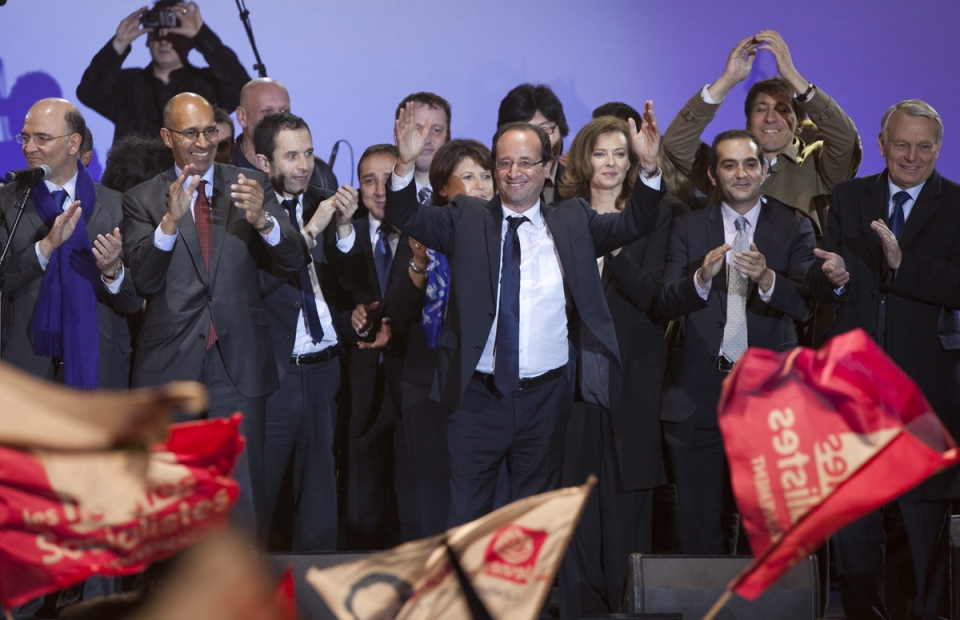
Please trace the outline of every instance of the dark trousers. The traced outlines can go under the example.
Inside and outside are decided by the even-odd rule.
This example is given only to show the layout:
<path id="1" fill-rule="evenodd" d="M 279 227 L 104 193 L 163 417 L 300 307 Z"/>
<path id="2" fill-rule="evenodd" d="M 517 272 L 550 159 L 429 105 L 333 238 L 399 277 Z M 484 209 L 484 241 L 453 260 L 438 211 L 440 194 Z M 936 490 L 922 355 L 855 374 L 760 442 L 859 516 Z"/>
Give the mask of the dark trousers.
<path id="1" fill-rule="evenodd" d="M 586 614 L 618 613 L 629 556 L 632 552 L 652 553 L 652 523 L 653 489 L 625 490 L 617 467 L 611 411 L 586 403 L 575 403 L 571 409 L 563 471 L 562 486 L 582 485 L 590 474 L 597 476 L 599 483 L 588 499 L 560 568 L 560 615 L 562 619 L 576 620 Z"/>
<path id="2" fill-rule="evenodd" d="M 564 440 L 570 405 L 570 387 L 565 375 L 530 388 L 518 388 L 501 400 L 497 399 L 480 380 L 473 378 L 467 386 L 461 406 L 448 417 L 447 432 L 450 463 L 451 504 L 449 526 L 460 525 L 485 515 L 493 509 L 502 463 L 506 461 L 511 501 L 516 500 L 556 488 L 559 483 Z"/>
<path id="3" fill-rule="evenodd" d="M 271 520 L 287 467 L 293 457 L 292 479 L 295 516 L 294 521 L 292 551 L 302 553 L 335 551 L 337 544 L 337 508 L 335 458 L 333 446 L 337 411 L 335 399 L 340 386 L 340 360 L 336 358 L 309 365 L 289 364 L 278 390 L 267 397 L 264 451 L 265 492 L 264 509 L 258 519 L 261 543 L 265 544 L 269 534 Z"/>
<path id="4" fill-rule="evenodd" d="M 885 536 L 881 511 L 874 511 L 836 533 L 832 539 L 844 613 L 848 620 L 861 620 L 890 617 L 883 603 L 883 586 L 885 575 Z M 906 531 L 913 561 L 917 595 L 914 604 L 914 618 L 938 619 L 947 588 L 948 547 L 946 525 L 950 514 L 950 503 L 946 501 L 923 501 L 901 498 L 898 502 Z"/>
<path id="5" fill-rule="evenodd" d="M 416 489 L 421 527 L 424 536 L 429 536 L 443 532 L 447 526 L 450 502 L 450 468 L 447 444 L 447 419 L 451 409 L 429 398 L 429 387 L 405 381 L 401 383 L 402 399 L 402 415 L 408 451 L 413 471 L 413 478 Z"/>

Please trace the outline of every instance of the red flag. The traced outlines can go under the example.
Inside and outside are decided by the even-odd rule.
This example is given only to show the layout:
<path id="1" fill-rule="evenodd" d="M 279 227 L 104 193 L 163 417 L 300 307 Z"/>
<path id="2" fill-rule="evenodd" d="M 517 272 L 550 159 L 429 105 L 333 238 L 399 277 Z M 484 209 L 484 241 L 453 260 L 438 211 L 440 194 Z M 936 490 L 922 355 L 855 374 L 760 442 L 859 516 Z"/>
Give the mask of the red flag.
<path id="1" fill-rule="evenodd" d="M 239 495 L 238 485 L 229 476 L 245 442 L 237 429 L 243 417 L 236 413 L 232 418 L 170 425 L 168 442 L 152 447 L 148 459 L 142 450 L 83 452 L 22 451 L 0 446 L 0 601 L 9 608 L 95 575 L 122 575 L 140 572 L 152 562 L 166 557 L 227 525 L 227 514 Z M 143 490 L 143 474 L 135 469 L 146 461 L 146 491 Z"/>
<path id="2" fill-rule="evenodd" d="M 817 351 L 801 347 L 785 354 L 757 348 L 749 349 L 725 381 L 718 411 L 734 491 L 755 560 L 728 588 L 751 601 L 799 560 L 813 552 L 834 532 L 907 491 L 941 469 L 960 460 L 957 447 L 917 387 L 861 329 L 834 338 Z"/>

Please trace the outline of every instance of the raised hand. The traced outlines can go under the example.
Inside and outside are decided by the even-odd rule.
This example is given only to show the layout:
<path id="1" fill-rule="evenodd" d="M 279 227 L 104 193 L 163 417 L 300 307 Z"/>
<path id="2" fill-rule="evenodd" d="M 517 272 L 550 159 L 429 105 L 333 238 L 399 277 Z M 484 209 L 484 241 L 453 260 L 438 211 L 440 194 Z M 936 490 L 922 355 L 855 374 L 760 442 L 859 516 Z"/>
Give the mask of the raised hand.
<path id="1" fill-rule="evenodd" d="M 320 203 L 310 220 L 303 229 L 311 238 L 318 239 L 332 219 L 337 210 L 337 196 L 334 195 Z"/>
<path id="2" fill-rule="evenodd" d="M 410 247 L 413 253 L 413 257 L 415 262 L 419 268 L 424 269 L 428 266 L 429 260 L 426 247 L 421 243 L 412 237 L 408 238 Z"/>
<path id="3" fill-rule="evenodd" d="M 633 118 L 628 120 L 632 148 L 641 160 L 641 173 L 646 172 L 648 177 L 654 175 L 658 169 L 657 157 L 659 149 L 660 133 L 654 111 L 652 100 L 646 100 L 640 126 L 639 131 Z"/>
<path id="4" fill-rule="evenodd" d="M 415 161 L 425 148 L 427 138 L 433 125 L 432 120 L 418 131 L 415 120 L 415 102 L 408 102 L 401 111 L 395 123 L 395 138 L 399 152 L 399 157 L 395 170 L 398 176 L 405 176 L 413 169 Z"/>
<path id="5" fill-rule="evenodd" d="M 161 30 L 161 34 L 171 33 L 181 35 L 188 38 L 193 38 L 199 31 L 203 24 L 203 22 L 197 2 L 180 2 L 171 9 L 175 11 L 180 22 L 180 26 L 173 28 Z"/>
<path id="6" fill-rule="evenodd" d="M 255 179 L 248 178 L 241 173 L 236 184 L 231 184 L 231 196 L 235 206 L 244 210 L 247 221 L 259 229 L 265 225 L 266 212 L 263 208 L 264 194 L 263 189 Z"/>
<path id="7" fill-rule="evenodd" d="M 114 48 L 118 55 L 122 55 L 133 40 L 144 34 L 152 32 L 153 28 L 140 28 L 140 15 L 147 10 L 148 6 L 143 6 L 132 13 L 123 19 L 118 26 L 115 36 L 112 42 Z"/>
<path id="8" fill-rule="evenodd" d="M 885 258 L 890 268 L 894 270 L 898 269 L 902 259 L 902 255 L 897 238 L 888 227 L 884 220 L 879 219 L 871 222 L 871 227 L 879 236 L 883 247 Z"/>
<path id="9" fill-rule="evenodd" d="M 192 175 L 197 167 L 193 164 L 188 164 L 182 171 L 180 175 L 169 188 L 167 211 L 161 221 L 161 229 L 166 235 L 171 236 L 176 232 L 179 220 L 189 211 L 193 194 L 202 179 L 199 175 Z"/>
<path id="10" fill-rule="evenodd" d="M 113 232 L 106 235 L 99 234 L 92 244 L 92 251 L 97 263 L 97 265 L 102 274 L 109 277 L 113 275 L 121 265 L 122 238 L 119 228 L 115 228 Z"/>
<path id="11" fill-rule="evenodd" d="M 708 284 L 719 272 L 724 265 L 725 254 L 732 248 L 729 244 L 725 244 L 710 251 L 705 257 L 701 267 L 696 274 L 697 283 L 703 290 Z"/>
<path id="12" fill-rule="evenodd" d="M 822 270 L 830 283 L 836 288 L 846 285 L 850 279 L 849 273 L 845 270 L 845 261 L 841 255 L 816 248 L 814 250 L 815 256 L 824 260 Z"/>
<path id="13" fill-rule="evenodd" d="M 358 349 L 385 349 L 388 345 L 392 337 L 391 319 L 386 317 L 381 320 L 381 324 L 373 342 L 358 342 Z"/>
<path id="14" fill-rule="evenodd" d="M 753 35 L 740 41 L 730 52 L 723 72 L 720 77 L 711 84 L 708 91 L 714 99 L 721 100 L 734 86 L 748 77 L 752 69 L 752 65 L 756 57 L 757 42 Z"/>
<path id="15" fill-rule="evenodd" d="M 73 233 L 77 223 L 82 215 L 82 210 L 80 207 L 80 201 L 74 201 L 64 212 L 57 216 L 50 230 L 45 238 L 41 240 L 39 248 L 40 252 L 45 258 L 49 259 L 53 251 L 60 247 Z"/>
<path id="16" fill-rule="evenodd" d="M 795 67 L 788 47 L 778 32 L 771 30 L 763 30 L 753 38 L 759 43 L 756 49 L 761 50 L 769 50 L 774 56 L 779 74 L 789 82 L 798 95 L 807 91 L 809 84 L 799 73 Z"/>
<path id="17" fill-rule="evenodd" d="M 759 252 L 755 243 L 751 243 L 750 250 L 734 255 L 733 266 L 737 271 L 746 275 L 753 281 L 757 283 L 762 292 L 766 292 L 772 286 L 774 278 L 773 272 L 766 268 L 764 255 Z"/>

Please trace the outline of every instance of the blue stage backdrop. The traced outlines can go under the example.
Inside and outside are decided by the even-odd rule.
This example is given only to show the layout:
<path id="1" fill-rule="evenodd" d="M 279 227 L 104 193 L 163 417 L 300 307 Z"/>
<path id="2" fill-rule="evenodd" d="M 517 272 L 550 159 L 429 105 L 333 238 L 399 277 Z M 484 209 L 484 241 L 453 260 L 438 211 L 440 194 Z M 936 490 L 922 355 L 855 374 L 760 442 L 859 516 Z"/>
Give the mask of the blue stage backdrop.
<path id="1" fill-rule="evenodd" d="M 640 108 L 644 100 L 652 98 L 663 130 L 693 92 L 720 74 L 730 49 L 740 39 L 767 27 L 781 32 L 801 74 L 833 96 L 857 123 L 865 150 L 861 175 L 883 169 L 876 139 L 883 110 L 903 98 L 923 98 L 943 116 L 946 132 L 938 168 L 947 176 L 960 180 L 960 75 L 956 69 L 960 51 L 960 4 L 954 0 L 784 1 L 748 2 L 621 0 L 429 0 L 383 1 L 247 0 L 259 48 L 270 76 L 284 82 L 291 94 L 293 111 L 309 122 L 318 154 L 326 159 L 335 140 L 348 139 L 357 155 L 372 143 L 391 141 L 395 106 L 408 93 L 427 89 L 446 97 L 452 105 L 452 135 L 491 141 L 499 100 L 519 82 L 548 83 L 561 98 L 573 133 L 588 121 L 592 108 L 607 101 L 621 100 Z M 13 137 L 20 130 L 25 110 L 38 98 L 57 95 L 76 101 L 75 88 L 91 57 L 112 37 L 120 20 L 139 5 L 111 0 L 9 0 L 0 9 L 0 168 L 6 170 L 24 163 Z M 253 76 L 253 55 L 232 0 L 200 0 L 204 20 L 235 51 Z M 732 92 L 705 136 L 744 125 L 743 98 L 750 83 L 777 74 L 772 54 L 762 53 L 749 80 Z M 96 146 L 95 173 L 99 175 L 113 132 L 112 123 L 80 105 L 93 132 Z M 349 152 L 342 147 L 334 169 L 342 183 L 351 181 Z M 140 37 L 124 66 L 145 66 L 150 58 Z M 193 52 L 190 61 L 203 66 L 202 57 Z"/>

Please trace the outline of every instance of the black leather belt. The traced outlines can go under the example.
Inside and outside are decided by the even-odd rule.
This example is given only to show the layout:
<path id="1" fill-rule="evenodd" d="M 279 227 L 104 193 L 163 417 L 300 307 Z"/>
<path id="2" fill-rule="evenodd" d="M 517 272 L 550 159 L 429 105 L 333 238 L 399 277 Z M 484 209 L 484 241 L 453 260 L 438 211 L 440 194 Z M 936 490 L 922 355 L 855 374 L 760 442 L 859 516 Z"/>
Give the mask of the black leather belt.
<path id="1" fill-rule="evenodd" d="M 324 362 L 339 356 L 340 350 L 339 343 L 317 352 L 290 356 L 290 364 L 299 365 L 309 365 Z"/>
<path id="2" fill-rule="evenodd" d="M 729 361 L 725 356 L 721 355 L 711 357 L 711 361 L 716 367 L 719 372 L 724 373 L 731 373 L 734 363 Z"/>
<path id="3" fill-rule="evenodd" d="M 519 379 L 518 389 L 529 389 L 540 385 L 560 377 L 562 375 L 564 367 L 559 367 L 534 377 Z M 495 379 L 493 374 L 487 374 L 476 371 L 473 374 L 473 379 L 480 381 L 492 394 L 497 392 L 494 382 Z"/>

